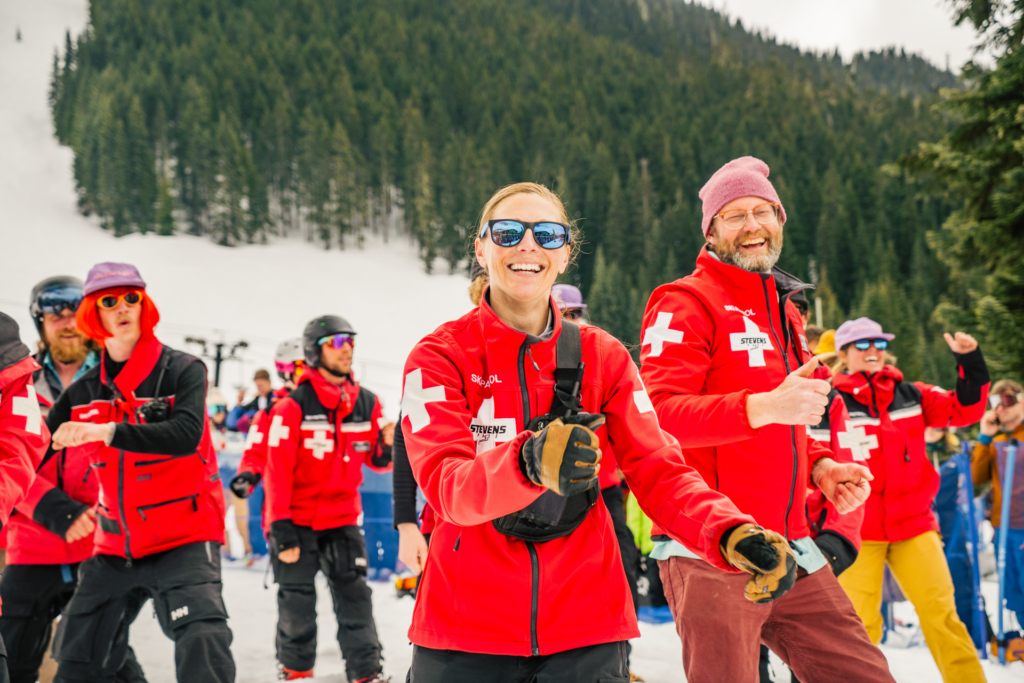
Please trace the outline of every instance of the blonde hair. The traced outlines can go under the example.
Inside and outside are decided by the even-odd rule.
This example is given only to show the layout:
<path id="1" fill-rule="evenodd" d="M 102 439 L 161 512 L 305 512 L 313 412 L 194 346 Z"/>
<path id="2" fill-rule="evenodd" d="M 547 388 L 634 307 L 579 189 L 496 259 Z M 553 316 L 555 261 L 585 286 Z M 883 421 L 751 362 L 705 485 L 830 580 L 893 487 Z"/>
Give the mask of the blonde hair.
<path id="1" fill-rule="evenodd" d="M 513 196 L 521 194 L 530 194 L 538 196 L 551 202 L 560 213 L 559 221 L 570 226 L 570 239 L 569 246 L 570 250 L 569 263 L 573 264 L 579 251 L 582 238 L 581 232 L 569 215 L 560 197 L 554 192 L 542 184 L 531 182 L 522 182 L 505 186 L 496 191 L 484 206 L 474 239 L 478 237 L 488 221 L 494 218 L 495 210 L 500 203 Z"/>
<path id="2" fill-rule="evenodd" d="M 485 272 L 477 276 L 471 283 L 468 290 L 470 299 L 474 306 L 479 306 L 481 302 L 484 291 L 489 283 L 489 275 Z"/>

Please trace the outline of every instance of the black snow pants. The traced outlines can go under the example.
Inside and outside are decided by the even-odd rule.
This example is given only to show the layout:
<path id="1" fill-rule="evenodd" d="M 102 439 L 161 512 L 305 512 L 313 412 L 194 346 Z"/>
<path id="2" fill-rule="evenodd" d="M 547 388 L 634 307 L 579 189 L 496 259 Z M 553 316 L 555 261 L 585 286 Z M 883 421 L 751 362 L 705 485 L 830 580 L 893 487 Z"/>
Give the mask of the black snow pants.
<path id="1" fill-rule="evenodd" d="M 70 601 L 77 585 L 78 564 L 64 565 L 18 565 L 7 565 L 0 577 L 0 598 L 3 604 L 0 620 L 0 631 L 7 649 L 7 668 L 11 683 L 35 683 L 51 638 L 53 622 Z M 126 659 L 115 679 L 118 683 L 145 683 L 146 679 L 132 649 L 128 647 Z"/>
<path id="2" fill-rule="evenodd" d="M 53 655 L 59 664 L 55 683 L 85 682 L 94 683 L 113 683 L 127 656 L 129 628 L 148 598 L 153 598 L 156 615 L 164 633 L 175 642 L 175 661 L 177 680 L 182 683 L 234 683 L 235 667 L 230 648 L 232 637 L 222 596 L 219 542 L 197 542 L 133 560 L 130 567 L 123 557 L 100 554 L 80 564 L 79 586 L 63 613 L 56 632 Z"/>
<path id="3" fill-rule="evenodd" d="M 453 650 L 437 650 L 414 645 L 412 663 L 405 683 L 523 683 L 628 683 L 630 677 L 626 661 L 626 640 L 578 648 L 554 654 L 535 657 L 470 653 Z"/>
<path id="4" fill-rule="evenodd" d="M 601 490 L 602 497 L 612 519 L 613 527 L 618 543 L 624 570 L 632 598 L 634 609 L 638 615 L 639 597 L 637 579 L 637 573 L 638 553 L 634 536 L 628 526 L 627 522 L 623 489 L 619 486 L 611 486 Z M 627 661 L 631 652 L 631 645 L 626 640 Z"/>
<path id="5" fill-rule="evenodd" d="M 276 549 L 271 548 L 275 580 L 279 587 L 277 599 L 279 615 L 276 640 L 278 660 L 284 667 L 297 671 L 307 671 L 315 666 L 317 638 L 315 575 L 321 570 L 327 579 L 338 624 L 337 639 L 346 663 L 346 672 L 350 681 L 372 676 L 381 671 L 381 649 L 372 612 L 371 590 L 365 580 L 368 565 L 365 544 L 358 526 L 348 525 L 339 528 L 316 531 L 308 527 L 296 526 L 300 540 L 300 554 L 297 563 L 287 564 L 279 561 Z"/>

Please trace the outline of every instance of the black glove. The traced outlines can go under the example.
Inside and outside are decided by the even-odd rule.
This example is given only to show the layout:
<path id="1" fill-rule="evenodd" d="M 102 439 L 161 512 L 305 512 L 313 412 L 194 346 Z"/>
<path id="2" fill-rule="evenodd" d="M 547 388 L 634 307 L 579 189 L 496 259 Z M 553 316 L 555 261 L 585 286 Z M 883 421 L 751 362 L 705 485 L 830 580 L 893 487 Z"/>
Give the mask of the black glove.
<path id="1" fill-rule="evenodd" d="M 794 554 L 786 539 L 777 533 L 752 524 L 748 523 L 727 530 L 720 541 L 720 549 L 725 560 L 734 567 L 752 574 L 745 586 L 745 598 L 757 603 L 767 603 L 779 598 L 795 585 L 797 568 Z"/>
<path id="2" fill-rule="evenodd" d="M 270 526 L 270 539 L 273 545 L 274 550 L 278 553 L 298 547 L 300 547 L 300 538 L 296 527 L 291 519 L 283 519 L 272 522 Z"/>
<path id="3" fill-rule="evenodd" d="M 556 419 L 534 435 L 521 446 L 519 461 L 520 469 L 527 478 L 536 485 L 543 486 L 563 496 L 569 496 L 599 485 L 597 476 L 601 455 L 598 436 L 593 432 L 604 424 L 605 418 L 599 414 L 581 413 L 570 417 Z"/>
<path id="4" fill-rule="evenodd" d="M 63 539 L 73 524 L 90 506 L 73 499 L 60 488 L 52 488 L 40 498 L 34 509 L 33 520 L 45 528 Z"/>
<path id="5" fill-rule="evenodd" d="M 231 490 L 240 498 L 247 498 L 255 487 L 261 480 L 261 474 L 246 471 L 238 474 L 231 480 L 230 485 Z"/>
<path id="6" fill-rule="evenodd" d="M 838 576 L 856 561 L 858 554 L 857 550 L 851 542 L 837 533 L 829 531 L 823 531 L 816 537 L 814 541 L 830 564 L 835 576 Z"/>

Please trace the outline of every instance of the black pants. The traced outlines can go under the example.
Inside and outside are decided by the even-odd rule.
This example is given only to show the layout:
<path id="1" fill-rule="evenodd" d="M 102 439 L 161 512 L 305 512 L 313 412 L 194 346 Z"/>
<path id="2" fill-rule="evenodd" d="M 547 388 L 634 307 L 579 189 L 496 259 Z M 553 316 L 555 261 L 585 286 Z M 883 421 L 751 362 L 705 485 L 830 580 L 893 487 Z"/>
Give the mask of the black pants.
<path id="1" fill-rule="evenodd" d="M 627 683 L 630 677 L 626 661 L 626 641 L 621 641 L 578 648 L 550 655 L 530 657 L 520 656 L 479 654 L 452 650 L 437 650 L 414 645 L 412 663 L 405 683 L 506 683 Z"/>
<path id="2" fill-rule="evenodd" d="M 770 659 L 769 654 L 769 648 L 762 643 L 760 646 L 759 673 L 759 679 L 760 683 L 772 683 L 769 668 Z M 791 672 L 791 683 L 800 683 L 795 674 Z"/>
<path id="3" fill-rule="evenodd" d="M 638 615 L 639 599 L 636 568 L 638 560 L 638 553 L 635 539 L 627 523 L 623 489 L 619 486 L 612 486 L 601 490 L 602 497 L 611 517 L 620 552 L 623 567 L 629 586 L 634 608 Z M 631 653 L 631 645 L 626 641 L 627 662 Z"/>
<path id="4" fill-rule="evenodd" d="M 134 560 L 130 567 L 124 558 L 108 555 L 96 555 L 79 566 L 79 586 L 63 613 L 56 634 L 53 653 L 59 664 L 55 682 L 87 681 L 91 683 L 113 682 L 127 657 L 129 628 L 148 598 L 153 598 L 156 615 L 164 633 L 175 642 L 175 661 L 177 680 L 183 683 L 232 683 L 235 679 L 235 667 L 230 650 L 232 638 L 222 597 L 219 542 L 198 542 Z"/>
<path id="5" fill-rule="evenodd" d="M 6 651 L 3 638 L 0 635 L 0 683 L 10 683 L 10 677 L 9 679 L 6 659 Z"/>
<path id="6" fill-rule="evenodd" d="M 70 601 L 77 586 L 78 565 L 18 565 L 8 565 L 0 577 L 0 595 L 3 605 L 0 621 L 0 632 L 8 649 L 7 667 L 11 683 L 35 683 L 47 648 L 50 642 L 53 622 Z M 115 679 L 120 683 L 145 683 L 146 679 L 132 649 L 128 647 L 125 661 Z"/>
<path id="7" fill-rule="evenodd" d="M 279 586 L 277 599 L 279 615 L 276 640 L 278 660 L 284 667 L 297 671 L 309 671 L 315 664 L 317 640 L 315 576 L 319 570 L 326 576 L 338 624 L 337 639 L 346 663 L 348 679 L 357 679 L 374 675 L 381 670 L 381 649 L 372 612 L 372 592 L 365 579 L 368 564 L 364 540 L 358 526 L 349 525 L 340 528 L 318 531 L 299 526 L 300 554 L 297 563 L 287 564 L 279 561 L 275 548 L 271 549 L 275 580 Z"/>

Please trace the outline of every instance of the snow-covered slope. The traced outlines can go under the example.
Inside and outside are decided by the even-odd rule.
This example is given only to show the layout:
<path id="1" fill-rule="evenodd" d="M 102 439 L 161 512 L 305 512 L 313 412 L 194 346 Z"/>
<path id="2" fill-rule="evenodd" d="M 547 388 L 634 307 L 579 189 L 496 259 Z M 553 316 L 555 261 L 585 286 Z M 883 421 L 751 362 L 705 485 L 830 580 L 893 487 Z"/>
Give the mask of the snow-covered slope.
<path id="1" fill-rule="evenodd" d="M 186 335 L 251 343 L 242 363 L 225 364 L 221 384 L 229 401 L 233 399 L 233 386 L 247 382 L 256 367 L 272 367 L 273 348 L 281 339 L 298 335 L 307 319 L 326 312 L 346 315 L 360 332 L 355 365 L 359 376 L 385 400 L 387 414 L 395 417 L 403 360 L 416 341 L 440 323 L 458 316 L 468 309 L 465 277 L 424 274 L 413 247 L 406 241 L 369 240 L 363 250 L 325 252 L 300 240 L 281 240 L 270 246 L 217 247 L 204 238 L 139 236 L 116 239 L 76 212 L 71 172 L 72 153 L 55 142 L 45 100 L 53 49 L 63 42 L 64 30 L 81 31 L 86 21 L 86 0 L 1 0 L 0 5 L 0 309 L 20 321 L 26 342 L 36 335 L 26 310 L 31 285 L 49 275 L 67 273 L 83 277 L 93 263 L 108 260 L 133 262 L 140 268 L 164 317 L 158 332 L 167 343 L 181 348 Z M 263 590 L 263 573 L 226 568 L 224 593 L 235 637 L 233 647 L 240 683 L 274 681 L 275 589 Z M 412 655 L 405 635 L 412 613 L 412 600 L 398 600 L 390 585 L 374 584 L 374 609 L 384 650 L 387 673 L 402 681 Z M 634 645 L 634 669 L 652 683 L 683 682 L 680 644 L 671 625 L 641 625 L 642 637 Z M 148 606 L 132 628 L 131 639 L 151 683 L 173 682 L 173 645 L 162 633 Z M 344 667 L 333 635 L 336 628 L 326 587 L 320 586 L 318 681 L 344 681 Z M 941 678 L 926 648 L 884 649 L 899 683 L 937 682 Z M 1024 677 L 1024 665 L 1017 663 L 1006 669 L 986 665 L 990 682 L 1009 682 Z M 990 605 L 995 603 L 992 583 L 985 584 Z M 14 42 L 16 26 L 21 28 L 23 42 Z"/>
<path id="2" fill-rule="evenodd" d="M 183 344 L 186 336 L 233 342 L 242 338 L 250 343 L 242 363 L 225 363 L 220 383 L 227 400 L 233 403 L 238 383 L 248 385 L 257 366 L 273 369 L 273 350 L 280 340 L 301 334 L 304 324 L 315 315 L 330 313 L 345 316 L 359 331 L 355 368 L 357 376 L 384 399 L 386 414 L 396 417 L 402 363 L 414 344 L 441 323 L 459 316 L 471 307 L 465 291 L 469 281 L 462 275 L 427 275 L 407 237 L 393 237 L 389 244 L 369 236 L 363 248 L 327 251 L 297 238 L 276 240 L 273 244 L 221 248 L 205 238 L 182 235 L 169 238 L 135 235 L 117 239 L 77 212 L 71 171 L 72 153 L 55 142 L 46 101 L 53 49 L 62 44 L 65 29 L 79 33 L 87 21 L 85 0 L 4 0 L 0 5 L 0 196 L 0 310 L 18 319 L 26 342 L 36 336 L 26 309 L 30 290 L 39 279 L 56 274 L 73 274 L 84 278 L 89 267 L 100 261 L 127 261 L 138 266 L 163 317 L 157 333 L 170 346 L 197 351 Z M 23 42 L 15 42 L 16 26 L 21 28 Z"/>

